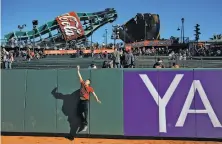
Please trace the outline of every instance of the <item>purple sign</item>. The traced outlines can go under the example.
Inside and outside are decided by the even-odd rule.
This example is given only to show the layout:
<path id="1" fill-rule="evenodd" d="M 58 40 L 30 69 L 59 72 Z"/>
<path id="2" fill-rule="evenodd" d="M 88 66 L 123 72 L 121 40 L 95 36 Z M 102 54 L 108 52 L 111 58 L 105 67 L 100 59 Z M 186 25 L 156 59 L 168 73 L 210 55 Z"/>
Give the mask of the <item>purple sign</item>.
<path id="1" fill-rule="evenodd" d="M 199 70 L 195 71 L 189 70 L 184 70 L 160 71 L 154 70 L 152 71 L 124 71 L 124 134 L 127 136 L 150 136 L 183 137 L 199 137 L 218 138 L 222 138 L 222 70 L 205 70 L 207 71 Z"/>

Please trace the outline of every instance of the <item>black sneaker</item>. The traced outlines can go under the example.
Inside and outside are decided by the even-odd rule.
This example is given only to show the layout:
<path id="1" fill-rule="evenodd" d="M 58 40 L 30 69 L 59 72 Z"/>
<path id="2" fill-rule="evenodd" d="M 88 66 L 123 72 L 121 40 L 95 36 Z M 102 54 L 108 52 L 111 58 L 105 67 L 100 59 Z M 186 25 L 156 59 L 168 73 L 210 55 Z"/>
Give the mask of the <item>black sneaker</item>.
<path id="1" fill-rule="evenodd" d="M 69 135 L 64 138 L 66 138 L 70 140 L 70 141 L 74 140 L 74 137 Z"/>

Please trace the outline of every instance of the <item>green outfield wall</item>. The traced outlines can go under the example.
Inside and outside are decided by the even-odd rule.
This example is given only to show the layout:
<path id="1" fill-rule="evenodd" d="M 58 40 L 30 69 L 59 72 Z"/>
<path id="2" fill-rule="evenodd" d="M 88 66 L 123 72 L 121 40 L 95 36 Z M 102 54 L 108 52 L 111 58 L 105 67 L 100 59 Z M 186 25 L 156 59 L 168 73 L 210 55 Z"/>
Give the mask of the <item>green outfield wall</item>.
<path id="1" fill-rule="evenodd" d="M 102 103 L 98 104 L 91 95 L 89 106 L 89 118 L 88 116 L 89 126 L 88 131 L 81 134 L 102 135 L 143 136 L 154 137 L 211 138 L 222 139 L 222 107 L 221 102 L 222 69 L 96 69 L 90 70 L 84 68 L 81 72 L 83 79 L 91 79 L 91 84 Z M 80 124 L 80 119 L 77 112 L 77 107 L 80 95 L 80 84 L 76 69 L 71 69 L 65 70 L 58 69 L 54 70 L 2 70 L 1 77 L 1 88 L 2 132 L 50 133 L 70 133 L 75 135 L 77 129 Z"/>
<path id="2" fill-rule="evenodd" d="M 80 85 L 76 69 L 71 69 L 67 70 L 2 70 L 2 80 L 1 78 L 2 86 L 1 100 L 2 112 L 2 132 L 19 132 L 42 133 L 75 133 L 77 127 L 80 121 L 76 111 L 79 98 L 79 91 Z M 87 132 L 80 132 L 82 133 L 116 135 L 123 135 L 123 80 L 122 71 L 117 69 L 97 70 L 85 70 L 81 70 L 82 77 L 86 79 L 90 78 L 92 81 L 92 85 L 96 93 L 103 103 L 99 104 L 91 97 L 89 112 L 89 127 Z"/>

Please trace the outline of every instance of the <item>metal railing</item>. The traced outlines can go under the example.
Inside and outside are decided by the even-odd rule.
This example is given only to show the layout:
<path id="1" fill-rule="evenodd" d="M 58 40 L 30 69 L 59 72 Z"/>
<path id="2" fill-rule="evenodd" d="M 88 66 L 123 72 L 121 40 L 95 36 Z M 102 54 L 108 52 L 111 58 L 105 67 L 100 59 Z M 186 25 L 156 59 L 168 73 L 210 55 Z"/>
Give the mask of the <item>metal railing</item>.
<path id="1" fill-rule="evenodd" d="M 174 63 L 178 64 L 180 67 L 181 68 L 222 68 L 222 57 L 196 57 L 188 58 L 185 60 L 174 59 L 174 60 L 169 59 L 169 57 L 167 56 L 137 56 L 136 59 L 135 63 L 137 68 L 152 68 L 155 62 L 157 62 L 158 57 L 159 58 L 162 59 L 164 64 L 166 68 L 170 68 L 173 64 Z"/>

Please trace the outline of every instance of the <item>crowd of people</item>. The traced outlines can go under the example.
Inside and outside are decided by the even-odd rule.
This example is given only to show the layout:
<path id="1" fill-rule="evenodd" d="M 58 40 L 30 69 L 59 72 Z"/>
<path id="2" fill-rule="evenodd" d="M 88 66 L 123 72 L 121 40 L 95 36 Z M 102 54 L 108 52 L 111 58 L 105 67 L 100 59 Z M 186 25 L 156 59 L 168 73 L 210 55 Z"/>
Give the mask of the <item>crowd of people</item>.
<path id="1" fill-rule="evenodd" d="M 116 47 L 114 50 L 114 53 L 113 53 L 110 58 L 107 53 L 104 53 L 102 57 L 106 59 L 104 61 L 102 67 L 103 68 L 135 68 L 135 59 L 136 55 L 130 50 L 126 51 L 120 50 L 122 49 L 118 50 Z M 154 63 L 153 68 L 165 68 L 165 66 L 163 60 L 159 58 L 158 57 L 156 63 Z M 177 63 L 173 62 L 171 68 L 179 68 L 179 65 Z M 95 69 L 98 67 L 93 63 L 88 67 L 91 69 Z M 175 56 L 171 56 L 173 60 L 174 57 Z M 183 61 L 184 60 L 186 59 L 182 57 Z"/>
<path id="2" fill-rule="evenodd" d="M 2 68 L 7 69 L 11 69 L 12 68 L 12 64 L 14 61 L 14 56 L 12 52 L 9 52 L 4 49 L 2 49 L 1 56 L 1 64 Z"/>
<path id="3" fill-rule="evenodd" d="M 182 61 L 183 60 L 192 59 L 193 56 L 221 56 L 222 54 L 221 50 L 220 48 L 216 49 L 217 48 L 213 49 L 208 47 L 204 47 L 197 49 L 190 49 L 188 48 L 184 49 L 180 48 L 174 49 L 166 47 L 155 47 L 132 48 L 131 50 L 127 50 L 127 51 L 123 48 L 121 44 L 118 44 L 118 47 L 114 48 L 114 53 L 108 53 L 106 50 L 104 53 L 94 54 L 93 52 L 90 54 L 84 54 L 83 51 L 84 49 L 77 48 L 77 53 L 72 57 L 92 57 L 95 59 L 100 59 L 104 60 L 103 65 L 98 67 L 107 68 L 134 68 L 135 66 L 135 57 L 144 56 L 155 56 L 156 58 L 160 56 L 168 56 L 168 59 L 174 61 L 178 60 Z M 19 57 L 23 59 L 23 60 L 30 61 L 33 59 L 40 59 L 45 57 L 45 56 L 42 49 L 35 49 L 35 51 L 30 50 L 29 48 L 20 50 L 16 49 L 8 51 L 6 49 L 2 48 L 1 57 L 1 62 L 2 68 L 7 69 L 11 69 L 15 58 Z M 158 59 L 154 65 L 153 68 L 165 68 L 163 60 Z M 179 65 L 176 63 L 172 63 L 172 68 L 179 68 Z M 89 68 L 97 68 L 97 66 L 93 63 L 91 64 L 90 64 Z M 93 49 L 97 49 L 99 45 L 94 45 Z M 169 68 L 169 64 L 167 67 Z"/>
<path id="4" fill-rule="evenodd" d="M 134 68 L 135 66 L 135 57 L 132 52 L 133 51 L 127 50 L 129 51 L 124 51 L 119 49 L 119 50 L 116 48 L 114 48 L 114 50 L 113 54 L 106 53 L 106 52 L 102 54 L 97 55 L 97 57 L 101 57 L 100 58 L 104 59 L 104 61 L 102 65 L 102 68 Z M 91 64 L 90 64 L 89 68 L 97 68 L 95 64 L 93 63 Z"/>
<path id="5" fill-rule="evenodd" d="M 216 47 L 212 48 L 208 47 L 202 47 L 198 49 L 195 49 L 195 56 L 222 56 L 222 48 L 220 47 Z"/>
<path id="6" fill-rule="evenodd" d="M 7 51 L 4 47 L 1 52 L 1 68 L 4 69 L 12 69 L 12 65 L 15 60 L 15 58 L 21 58 L 21 60 L 27 61 L 31 61 L 33 59 L 39 59 L 44 57 L 44 56 L 42 51 L 36 51 L 32 52 L 30 49 L 24 50 L 9 50 Z"/>
<path id="7" fill-rule="evenodd" d="M 186 60 L 187 56 L 190 52 L 187 50 L 180 50 L 176 52 L 172 51 L 174 50 L 160 48 L 156 48 L 156 49 L 152 48 L 134 49 L 125 51 L 124 49 L 120 48 L 119 49 L 115 48 L 114 48 L 114 53 L 108 53 L 106 52 L 98 54 L 92 54 L 90 55 L 94 58 L 103 59 L 104 61 L 102 65 L 102 68 L 135 68 L 135 57 L 138 56 L 155 56 L 153 55 L 160 56 L 169 56 L 169 59 L 174 60 L 179 56 L 179 60 Z M 3 69 L 12 69 L 12 64 L 14 61 L 14 57 L 18 57 L 22 58 L 22 60 L 30 61 L 33 59 L 39 59 L 45 57 L 43 53 L 43 51 L 34 51 L 34 52 L 29 49 L 25 50 L 23 50 L 17 51 L 19 50 L 8 51 L 3 48 L 2 50 L 1 57 L 1 64 Z M 156 63 L 154 64 L 153 68 L 165 68 L 163 61 L 158 59 Z M 82 51 L 79 49 L 76 54 L 75 57 L 84 57 L 84 54 L 80 52 Z M 93 63 L 91 64 L 90 64 L 89 68 L 97 68 L 97 66 Z M 174 63 L 171 67 L 178 68 L 178 65 Z"/>

